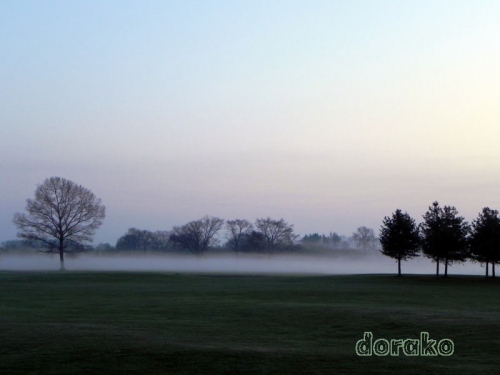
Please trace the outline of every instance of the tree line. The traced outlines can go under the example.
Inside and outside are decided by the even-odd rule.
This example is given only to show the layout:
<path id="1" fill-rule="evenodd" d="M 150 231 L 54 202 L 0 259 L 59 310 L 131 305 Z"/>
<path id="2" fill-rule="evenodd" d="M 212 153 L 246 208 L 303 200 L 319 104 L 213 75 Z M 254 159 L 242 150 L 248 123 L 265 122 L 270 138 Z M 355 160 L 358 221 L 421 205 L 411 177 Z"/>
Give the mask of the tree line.
<path id="1" fill-rule="evenodd" d="M 423 254 L 436 263 L 436 276 L 439 276 L 439 266 L 444 264 L 444 276 L 448 276 L 448 267 L 455 263 L 470 260 L 486 265 L 486 277 L 491 264 L 493 278 L 495 275 L 495 265 L 500 264 L 500 220 L 498 211 L 485 207 L 471 224 L 467 223 L 454 206 L 441 206 L 435 201 L 423 216 L 424 221 L 417 225 L 412 217 L 398 209 L 389 217 L 384 218 L 377 241 L 372 230 L 362 226 L 348 239 L 333 232 L 326 236 L 315 233 L 304 236 L 302 243 L 323 243 L 332 247 L 341 246 L 350 241 L 359 248 L 367 250 L 381 244 L 381 253 L 398 261 L 398 275 L 401 275 L 401 262 Z M 15 213 L 13 221 L 18 229 L 18 237 L 25 242 L 20 243 L 11 241 L 8 248 L 19 249 L 28 244 L 41 251 L 59 253 L 61 269 L 64 269 L 64 254 L 90 250 L 93 234 L 101 225 L 105 216 L 105 206 L 89 189 L 61 177 L 50 177 L 36 187 L 35 198 L 26 200 L 26 213 Z M 245 219 L 226 220 L 216 217 L 206 216 L 179 226 L 174 226 L 171 231 L 161 231 L 151 232 L 132 228 L 117 241 L 116 249 L 121 250 L 173 249 L 191 252 L 196 255 L 202 255 L 219 244 L 220 240 L 217 234 L 224 226 L 227 231 L 225 247 L 237 252 L 265 252 L 269 254 L 297 249 L 299 236 L 294 233 L 293 226 L 283 219 L 259 218 L 253 223 Z M 108 250 L 113 247 L 108 244 L 100 244 L 97 250 Z"/>
<path id="2" fill-rule="evenodd" d="M 273 253 L 299 250 L 303 247 L 318 246 L 334 250 L 359 250 L 365 253 L 380 248 L 380 243 L 373 230 L 364 226 L 359 228 L 349 237 L 332 232 L 327 235 L 315 233 L 305 235 L 299 240 L 300 236 L 294 233 L 293 226 L 283 219 L 276 220 L 268 217 L 257 219 L 254 224 L 245 219 L 224 220 L 216 217 L 206 216 L 200 219 L 192 221 L 182 226 L 176 227 L 169 231 L 153 231 L 131 228 L 122 236 L 118 239 L 115 247 L 100 245 L 95 249 L 99 251 L 112 250 L 119 251 L 182 252 L 186 250 L 196 255 L 201 255 L 210 250 L 239 252 L 246 253 Z M 216 236 L 222 230 L 226 230 L 222 238 Z"/>
<path id="3" fill-rule="evenodd" d="M 79 244 L 81 252 L 111 253 L 116 252 L 137 252 L 182 253 L 189 252 L 200 255 L 208 251 L 243 253 L 272 253 L 304 250 L 309 254 L 313 249 L 324 254 L 324 250 L 339 251 L 359 251 L 361 255 L 380 249 L 380 243 L 373 230 L 366 227 L 360 227 L 350 236 L 340 235 L 332 231 L 328 235 L 315 233 L 304 235 L 300 240 L 298 235 L 294 233 L 293 226 L 283 219 L 277 220 L 269 218 L 261 218 L 256 220 L 257 224 L 253 224 L 245 219 L 238 219 L 223 221 L 224 225 L 216 232 L 218 237 L 214 237 L 207 241 L 199 241 L 198 239 L 210 237 L 210 233 L 202 233 L 211 223 L 216 224 L 219 218 L 205 216 L 205 217 L 188 223 L 172 230 L 162 230 L 152 231 L 143 229 L 129 228 L 125 234 L 119 237 L 114 246 L 108 243 L 100 243 L 94 246 L 87 244 Z M 12 240 L 0 243 L 0 253 L 17 253 L 39 251 L 45 251 L 45 243 L 38 241 Z"/>
<path id="4" fill-rule="evenodd" d="M 323 234 L 321 235 L 317 233 L 307 234 L 302 238 L 301 242 L 305 245 L 309 244 L 322 246 L 336 250 L 350 250 L 355 249 L 366 253 L 380 248 L 380 243 L 378 239 L 375 235 L 373 229 L 363 226 L 357 228 L 356 232 L 352 233 L 350 237 L 344 235 L 340 235 L 335 232 L 331 232 L 327 235 Z"/>
<path id="5" fill-rule="evenodd" d="M 454 206 L 447 206 L 441 207 L 437 201 L 431 205 L 423 216 L 424 221 L 417 225 L 414 219 L 398 208 L 390 217 L 385 217 L 381 226 L 379 239 L 382 246 L 381 253 L 397 260 L 398 266 L 398 276 L 401 276 L 401 262 L 416 257 L 421 254 L 436 263 L 436 276 L 439 277 L 440 265 L 444 265 L 444 276 L 448 277 L 448 266 L 469 260 L 486 265 L 486 277 L 488 277 L 490 264 L 492 269 L 492 277 L 495 277 L 495 265 L 500 264 L 500 219 L 498 211 L 485 206 L 471 225 L 462 217 Z"/>
<path id="6" fill-rule="evenodd" d="M 91 246 L 92 237 L 96 229 L 100 227 L 105 217 L 105 206 L 90 190 L 69 180 L 58 177 L 50 177 L 36 187 L 34 199 L 27 199 L 26 213 L 15 213 L 13 220 L 18 229 L 19 241 L 6 241 L 0 248 L 2 252 L 22 252 L 31 249 L 44 252 L 59 254 L 61 269 L 64 269 L 64 254 L 95 250 L 99 252 L 110 251 L 188 251 L 196 255 L 202 255 L 216 247 L 238 252 L 274 253 L 291 251 L 299 248 L 299 236 L 294 231 L 293 225 L 283 219 L 259 218 L 253 223 L 245 219 L 226 220 L 212 216 L 206 216 L 166 231 L 151 231 L 131 228 L 118 239 L 115 248 L 109 244 L 100 244 L 95 247 Z M 303 243 L 318 243 L 317 238 L 334 248 L 349 248 L 353 244 L 365 250 L 371 248 L 377 241 L 371 229 L 361 226 L 353 236 L 348 238 L 332 233 L 328 237 L 315 234 L 303 237 Z M 221 244 L 221 238 L 217 235 L 225 228 L 225 241 Z"/>
<path id="7" fill-rule="evenodd" d="M 60 269 L 64 271 L 64 254 L 88 250 L 94 233 L 101 225 L 105 216 L 105 207 L 92 191 L 69 180 L 59 177 L 50 177 L 36 187 L 34 199 L 26 199 L 26 213 L 15 213 L 13 221 L 18 229 L 18 237 L 25 242 L 21 244 L 31 246 L 40 251 L 59 254 L 60 262 Z M 228 231 L 227 245 L 235 251 L 258 251 L 272 253 L 291 250 L 295 247 L 298 236 L 294 233 L 293 226 L 282 219 L 261 218 L 252 223 L 243 219 L 227 220 L 216 217 L 206 216 L 200 219 L 189 222 L 181 226 L 174 226 L 171 231 L 159 231 L 155 232 L 143 231 L 132 228 L 117 241 L 116 249 L 124 250 L 166 249 L 170 248 L 187 250 L 196 255 L 201 255 L 218 244 L 219 240 L 217 234 L 225 224 Z M 9 243 L 15 247 L 18 243 Z M 103 247 L 110 249 L 110 245 Z"/>
<path id="8" fill-rule="evenodd" d="M 205 216 L 197 220 L 193 220 L 181 226 L 175 226 L 169 231 L 152 231 L 130 228 L 127 233 L 118 239 L 116 245 L 116 251 L 188 251 L 196 255 L 202 255 L 220 245 L 221 241 L 218 235 L 222 228 L 226 229 L 225 242 L 221 246 L 235 252 L 264 252 L 269 254 L 294 250 L 298 247 L 297 240 L 299 236 L 294 233 L 293 225 L 283 219 L 259 218 L 253 223 L 245 219 L 226 220 L 213 216 Z"/>

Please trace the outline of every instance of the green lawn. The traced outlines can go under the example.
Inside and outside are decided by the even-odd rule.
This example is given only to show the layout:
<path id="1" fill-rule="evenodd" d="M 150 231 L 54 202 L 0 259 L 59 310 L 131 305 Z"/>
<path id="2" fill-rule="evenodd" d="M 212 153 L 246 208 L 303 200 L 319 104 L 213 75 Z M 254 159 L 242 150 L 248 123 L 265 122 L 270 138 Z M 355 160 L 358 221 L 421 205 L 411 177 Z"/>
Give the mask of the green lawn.
<path id="1" fill-rule="evenodd" d="M 180 275 L 156 273 L 90 272 L 0 272 L 0 374 L 301 374 L 500 374 L 500 282 L 479 277 L 453 276 L 446 279 L 429 276 L 408 276 L 398 278 L 391 275 L 307 276 Z M 455 343 L 455 353 L 449 357 L 357 357 L 354 346 L 366 330 L 373 332 L 375 338 L 397 339 L 417 338 L 423 330 L 434 339 L 450 338 Z"/>

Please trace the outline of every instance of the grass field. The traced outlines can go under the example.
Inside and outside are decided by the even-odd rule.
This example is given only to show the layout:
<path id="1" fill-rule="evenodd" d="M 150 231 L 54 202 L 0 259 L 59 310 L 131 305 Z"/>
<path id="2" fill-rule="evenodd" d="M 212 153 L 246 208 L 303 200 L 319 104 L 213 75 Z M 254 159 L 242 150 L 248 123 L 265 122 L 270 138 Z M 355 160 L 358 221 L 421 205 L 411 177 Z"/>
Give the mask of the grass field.
<path id="1" fill-rule="evenodd" d="M 316 276 L 180 275 L 162 273 L 74 272 L 0 272 L 0 374 L 348 374 L 500 374 L 500 282 L 479 277 L 455 276 L 446 279 L 429 276 L 409 276 L 398 278 L 391 275 Z M 375 339 L 417 338 L 423 330 L 434 339 L 450 338 L 455 344 L 455 353 L 448 357 L 376 357 L 357 357 L 354 346 L 366 331 L 372 331 Z"/>

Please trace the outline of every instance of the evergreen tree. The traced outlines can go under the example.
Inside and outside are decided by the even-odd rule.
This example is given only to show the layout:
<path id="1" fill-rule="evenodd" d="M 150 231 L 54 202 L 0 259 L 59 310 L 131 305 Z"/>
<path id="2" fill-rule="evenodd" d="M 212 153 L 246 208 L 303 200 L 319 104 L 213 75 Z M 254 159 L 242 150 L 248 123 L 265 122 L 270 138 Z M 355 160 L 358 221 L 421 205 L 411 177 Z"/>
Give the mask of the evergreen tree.
<path id="1" fill-rule="evenodd" d="M 438 202 L 434 202 L 424 216 L 424 222 L 420 224 L 420 228 L 422 237 L 422 250 L 425 256 L 436 262 L 436 276 L 439 276 L 439 264 L 443 263 L 445 267 L 445 272 L 444 276 L 447 277 L 448 271 L 448 266 L 456 262 L 462 262 L 466 260 L 468 256 L 468 235 L 470 228 L 468 224 L 463 217 L 459 216 L 456 208 L 452 206 L 445 206 L 441 208 Z"/>
<path id="2" fill-rule="evenodd" d="M 471 258 L 476 261 L 486 264 L 486 277 L 488 277 L 488 268 L 490 263 L 492 266 L 492 277 L 495 277 L 495 264 L 500 264 L 500 220 L 498 211 L 485 207 L 475 220 L 472 223 L 472 232 L 470 240 L 470 244 Z"/>
<path id="3" fill-rule="evenodd" d="M 404 213 L 398 208 L 392 215 L 392 217 L 385 217 L 380 232 L 379 240 L 382 246 L 381 253 L 397 260 L 398 264 L 398 276 L 401 276 L 401 260 L 405 261 L 414 257 L 417 257 L 420 249 L 420 234 L 417 226 L 414 221 L 406 212 Z"/>

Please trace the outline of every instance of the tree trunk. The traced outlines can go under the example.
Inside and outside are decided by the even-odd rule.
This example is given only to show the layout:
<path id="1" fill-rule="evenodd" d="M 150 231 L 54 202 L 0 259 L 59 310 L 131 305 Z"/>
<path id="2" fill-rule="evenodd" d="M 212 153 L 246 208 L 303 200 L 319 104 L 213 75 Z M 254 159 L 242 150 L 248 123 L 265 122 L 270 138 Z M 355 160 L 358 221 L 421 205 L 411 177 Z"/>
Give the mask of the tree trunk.
<path id="1" fill-rule="evenodd" d="M 444 277 L 448 277 L 447 271 L 448 269 L 448 260 L 449 259 L 445 258 L 445 270 Z"/>
<path id="2" fill-rule="evenodd" d="M 495 272 L 495 264 L 496 263 L 492 262 L 492 278 L 495 278 L 496 277 Z"/>
<path id="3" fill-rule="evenodd" d="M 64 271 L 65 270 L 64 261 L 64 250 L 63 241 L 61 238 L 59 242 L 59 246 L 60 264 L 60 271 Z"/>
<path id="4" fill-rule="evenodd" d="M 438 257 L 436 264 L 437 265 L 436 270 L 436 277 L 439 277 L 439 264 L 440 260 Z"/>
<path id="5" fill-rule="evenodd" d="M 400 278 L 401 274 L 401 260 L 402 259 L 398 258 L 398 275 Z"/>
<path id="6" fill-rule="evenodd" d="M 489 264 L 490 263 L 486 262 L 486 278 L 488 278 L 489 274 Z"/>

